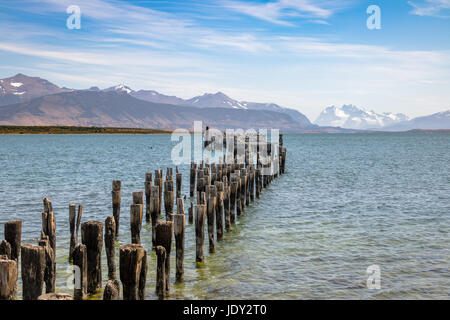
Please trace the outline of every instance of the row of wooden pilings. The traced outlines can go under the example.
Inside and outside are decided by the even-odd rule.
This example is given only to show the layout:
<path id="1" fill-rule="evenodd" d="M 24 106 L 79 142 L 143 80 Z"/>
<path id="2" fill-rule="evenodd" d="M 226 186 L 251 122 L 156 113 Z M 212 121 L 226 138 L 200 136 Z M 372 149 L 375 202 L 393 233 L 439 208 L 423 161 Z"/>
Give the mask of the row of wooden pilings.
<path id="1" fill-rule="evenodd" d="M 133 192 L 130 213 L 131 244 L 122 245 L 119 250 L 119 281 L 116 274 L 115 248 L 114 244 L 119 235 L 121 200 L 121 181 L 115 180 L 112 184 L 112 201 L 113 215 L 106 218 L 105 222 L 95 221 L 81 222 L 83 206 L 70 203 L 69 210 L 70 244 L 69 259 L 73 264 L 75 272 L 75 282 L 73 298 L 80 300 L 102 288 L 102 278 L 101 257 L 103 245 L 105 246 L 108 269 L 108 280 L 103 293 L 103 300 L 119 300 L 121 282 L 124 300 L 144 300 L 147 271 L 147 250 L 142 246 L 140 237 L 143 218 L 152 225 L 152 248 L 156 251 L 157 261 L 156 293 L 159 299 L 165 299 L 170 293 L 170 257 L 173 239 L 175 237 L 176 264 L 175 281 L 182 281 L 184 274 L 184 249 L 186 218 L 181 190 L 182 182 L 182 174 L 176 168 L 176 179 L 174 184 L 172 168 L 167 168 L 165 182 L 162 170 L 156 170 L 153 178 L 152 172 L 145 175 L 145 192 Z M 188 211 L 188 222 L 195 225 L 196 259 L 197 263 L 204 263 L 205 223 L 207 227 L 209 252 L 214 254 L 216 240 L 221 241 L 224 236 L 224 230 L 228 231 L 249 204 L 260 197 L 262 191 L 276 178 L 285 172 L 286 152 L 281 134 L 280 136 L 278 160 L 272 163 L 270 145 L 267 145 L 269 157 L 263 165 L 258 154 L 255 167 L 246 151 L 245 163 L 226 164 L 222 162 L 218 164 L 191 163 L 190 172 L 190 207 Z M 56 300 L 73 299 L 70 294 L 55 294 L 56 264 L 56 230 L 55 217 L 50 199 L 44 197 L 43 206 L 41 235 L 38 245 L 21 244 L 22 221 L 18 220 L 6 222 L 4 226 L 4 239 L 0 245 L 0 299 L 13 299 L 18 289 L 18 260 L 21 255 L 22 299 L 27 300 Z M 162 208 L 163 203 L 166 221 L 161 220 Z M 81 244 L 77 243 L 81 224 Z M 176 206 L 174 214 L 174 201 L 176 197 Z"/>

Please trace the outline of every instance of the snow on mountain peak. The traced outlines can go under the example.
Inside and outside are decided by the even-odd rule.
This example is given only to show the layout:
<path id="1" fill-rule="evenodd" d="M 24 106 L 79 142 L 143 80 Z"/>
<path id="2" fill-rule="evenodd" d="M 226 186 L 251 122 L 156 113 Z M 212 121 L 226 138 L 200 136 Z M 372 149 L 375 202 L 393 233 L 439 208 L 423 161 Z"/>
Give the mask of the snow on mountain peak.
<path id="1" fill-rule="evenodd" d="M 389 125 L 409 120 L 409 118 L 403 114 L 397 114 L 387 113 L 379 114 L 372 110 L 368 110 L 364 108 L 357 107 L 351 104 L 349 105 L 343 105 L 342 107 L 330 106 L 323 111 L 317 119 L 315 123 L 321 126 L 331 126 L 352 129 L 379 129 Z"/>

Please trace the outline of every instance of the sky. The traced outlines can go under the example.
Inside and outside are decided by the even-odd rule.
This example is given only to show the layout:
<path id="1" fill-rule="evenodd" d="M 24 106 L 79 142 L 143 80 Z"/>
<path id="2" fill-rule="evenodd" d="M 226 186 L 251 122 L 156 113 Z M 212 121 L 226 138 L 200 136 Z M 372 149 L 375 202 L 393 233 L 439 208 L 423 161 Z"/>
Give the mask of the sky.
<path id="1" fill-rule="evenodd" d="M 44 78 L 60 86 L 81 89 L 97 86 L 103 88 L 123 83 L 135 90 L 150 89 L 165 94 L 188 98 L 206 93 L 222 92 L 237 100 L 274 103 L 299 110 L 313 122 L 326 106 L 351 104 L 378 112 L 403 113 L 411 117 L 426 115 L 450 109 L 450 0 L 385 0 L 375 1 L 353 0 L 274 0 L 270 1 L 218 0 L 131 1 L 117 0 L 0 0 L 0 79 L 20 73 Z M 366 11 L 372 4 L 380 8 L 380 29 L 369 29 L 366 21 L 373 15 Z M 67 21 L 73 12 L 67 13 L 67 8 L 74 5 L 80 8 L 80 28 L 67 28 Z"/>

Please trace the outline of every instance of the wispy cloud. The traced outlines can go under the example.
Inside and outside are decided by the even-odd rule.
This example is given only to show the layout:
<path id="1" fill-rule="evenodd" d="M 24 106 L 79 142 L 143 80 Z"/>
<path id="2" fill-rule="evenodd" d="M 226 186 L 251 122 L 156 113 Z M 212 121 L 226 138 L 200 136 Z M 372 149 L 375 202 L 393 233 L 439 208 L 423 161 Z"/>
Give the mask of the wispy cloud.
<path id="1" fill-rule="evenodd" d="M 427 0 L 417 5 L 417 2 L 409 1 L 407 2 L 414 8 L 411 12 L 412 14 L 422 16 L 428 16 L 444 18 L 450 18 L 450 0 Z"/>
<path id="2" fill-rule="evenodd" d="M 319 18 L 322 22 L 334 14 L 334 13 L 339 7 L 336 6 L 336 1 L 331 1 L 321 0 L 317 1 L 309 0 L 279 0 L 265 3 L 252 3 L 240 1 L 228 1 L 224 2 L 224 7 L 249 16 L 276 24 L 290 26 L 294 24 L 288 20 L 293 17 L 315 18 Z M 343 5 L 345 1 L 341 1 L 339 5 Z"/>

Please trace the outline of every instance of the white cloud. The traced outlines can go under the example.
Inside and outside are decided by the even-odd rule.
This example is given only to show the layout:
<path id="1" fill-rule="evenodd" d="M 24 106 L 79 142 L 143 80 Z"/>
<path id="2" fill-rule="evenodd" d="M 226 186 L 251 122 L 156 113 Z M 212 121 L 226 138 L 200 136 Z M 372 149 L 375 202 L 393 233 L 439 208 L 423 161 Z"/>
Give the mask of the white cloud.
<path id="1" fill-rule="evenodd" d="M 224 2 L 224 7 L 234 11 L 276 24 L 289 26 L 293 24 L 285 19 L 292 17 L 319 18 L 321 20 L 314 20 L 325 22 L 324 19 L 326 19 L 333 15 L 340 7 L 346 4 L 346 1 L 340 1 L 338 5 L 336 1 L 326 0 L 312 1 L 314 0 L 279 0 L 265 3 L 253 3 L 238 1 L 228 1 Z"/>
<path id="2" fill-rule="evenodd" d="M 427 0 L 418 5 L 416 2 L 411 1 L 407 2 L 414 8 L 411 12 L 412 14 L 422 16 L 430 16 L 437 17 L 446 18 L 450 17 L 448 11 L 450 8 L 450 0 Z"/>

